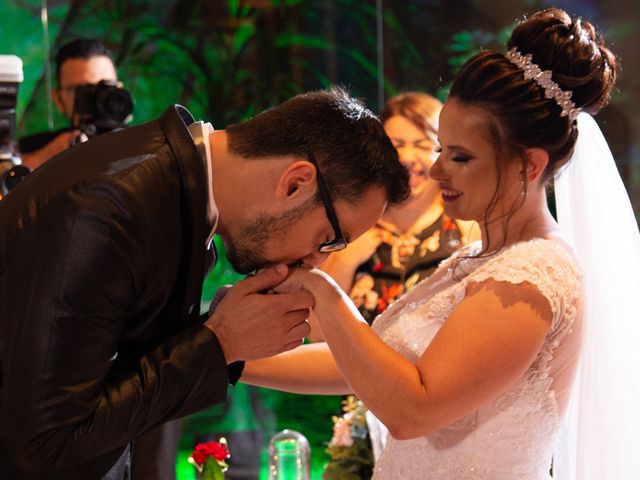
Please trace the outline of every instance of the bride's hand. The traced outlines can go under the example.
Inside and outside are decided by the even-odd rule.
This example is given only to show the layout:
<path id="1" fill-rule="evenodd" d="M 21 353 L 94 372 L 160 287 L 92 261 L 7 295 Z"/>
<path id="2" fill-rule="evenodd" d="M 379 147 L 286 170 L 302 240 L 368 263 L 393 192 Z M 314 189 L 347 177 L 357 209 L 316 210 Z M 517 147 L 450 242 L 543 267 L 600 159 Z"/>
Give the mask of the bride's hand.
<path id="1" fill-rule="evenodd" d="M 282 283 L 272 290 L 276 293 L 282 293 L 305 289 L 312 293 L 316 299 L 316 303 L 321 298 L 340 289 L 334 280 L 326 273 L 318 269 L 310 269 L 302 267 L 291 268 L 288 278 Z"/>

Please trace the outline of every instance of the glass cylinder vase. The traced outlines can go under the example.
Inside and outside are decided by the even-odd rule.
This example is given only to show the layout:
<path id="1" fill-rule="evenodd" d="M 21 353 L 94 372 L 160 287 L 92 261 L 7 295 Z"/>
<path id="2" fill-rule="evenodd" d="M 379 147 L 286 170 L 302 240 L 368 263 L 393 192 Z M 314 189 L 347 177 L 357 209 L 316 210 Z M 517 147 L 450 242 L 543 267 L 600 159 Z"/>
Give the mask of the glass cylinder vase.
<path id="1" fill-rule="evenodd" d="M 286 429 L 275 434 L 270 440 L 268 449 L 269 459 L 269 465 L 268 480 L 310 480 L 310 448 L 309 443 L 305 436 L 294 430 Z"/>

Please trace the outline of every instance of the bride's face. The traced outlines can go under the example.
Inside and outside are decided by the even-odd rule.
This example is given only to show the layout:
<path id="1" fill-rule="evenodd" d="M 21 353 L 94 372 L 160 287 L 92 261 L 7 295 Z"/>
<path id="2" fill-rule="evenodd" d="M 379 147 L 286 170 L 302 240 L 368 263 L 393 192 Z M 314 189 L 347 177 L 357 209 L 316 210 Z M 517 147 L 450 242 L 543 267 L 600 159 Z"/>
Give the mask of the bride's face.
<path id="1" fill-rule="evenodd" d="M 479 108 L 467 106 L 454 100 L 449 100 L 444 106 L 440 116 L 439 141 L 439 157 L 430 170 L 431 177 L 438 182 L 445 205 L 445 214 L 457 219 L 482 222 L 486 211 L 491 210 L 489 221 L 502 216 L 509 212 L 521 191 L 519 168 L 519 162 L 499 162 L 489 130 L 490 116 Z M 498 189 L 498 179 L 500 175 L 500 189 Z"/>

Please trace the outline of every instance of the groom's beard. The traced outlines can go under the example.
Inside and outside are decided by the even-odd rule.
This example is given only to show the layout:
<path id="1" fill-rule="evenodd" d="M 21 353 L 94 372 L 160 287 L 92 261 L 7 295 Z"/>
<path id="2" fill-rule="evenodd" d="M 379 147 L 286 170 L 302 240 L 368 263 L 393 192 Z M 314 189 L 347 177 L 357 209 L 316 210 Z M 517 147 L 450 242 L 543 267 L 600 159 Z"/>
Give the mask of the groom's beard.
<path id="1" fill-rule="evenodd" d="M 239 231 L 238 240 L 233 240 L 225 243 L 226 252 L 232 266 L 238 273 L 247 274 L 253 271 L 279 263 L 265 257 L 263 253 L 266 245 L 270 242 L 279 242 L 283 244 L 288 243 L 287 234 L 291 227 L 308 212 L 318 205 L 315 197 L 308 200 L 301 205 L 278 215 L 258 214 L 255 218 L 242 222 Z M 301 259 L 290 259 L 290 263 L 297 263 Z"/>

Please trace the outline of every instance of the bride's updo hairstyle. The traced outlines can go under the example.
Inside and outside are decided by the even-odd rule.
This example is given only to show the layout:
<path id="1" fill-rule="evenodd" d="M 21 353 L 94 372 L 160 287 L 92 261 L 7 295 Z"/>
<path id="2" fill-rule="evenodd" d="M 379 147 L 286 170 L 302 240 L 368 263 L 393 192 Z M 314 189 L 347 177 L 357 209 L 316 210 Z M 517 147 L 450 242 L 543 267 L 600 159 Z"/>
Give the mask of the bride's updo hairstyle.
<path id="1" fill-rule="evenodd" d="M 526 164 L 525 148 L 538 147 L 548 151 L 549 163 L 542 177 L 543 181 L 550 180 L 567 161 L 572 153 L 578 135 L 576 121 L 564 113 L 556 100 L 545 96 L 545 89 L 533 80 L 525 78 L 523 69 L 513 63 L 503 53 L 483 52 L 474 56 L 464 64 L 453 83 L 449 97 L 465 105 L 479 107 L 491 116 L 488 128 L 497 153 L 498 173 L 500 177 L 500 162 L 510 158 L 518 158 Z M 543 71 L 551 70 L 553 79 L 563 92 L 571 92 L 571 100 L 580 111 L 596 114 L 607 103 L 616 78 L 617 61 L 591 23 L 568 15 L 562 10 L 553 8 L 532 14 L 516 27 L 507 43 L 507 50 L 515 49 L 522 55 L 532 55 L 531 61 Z"/>

